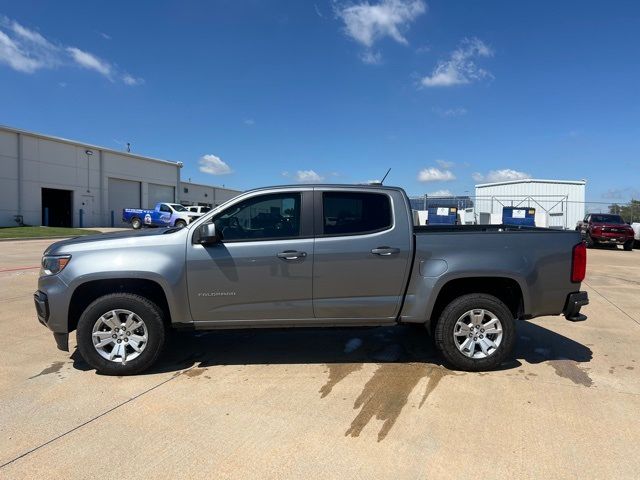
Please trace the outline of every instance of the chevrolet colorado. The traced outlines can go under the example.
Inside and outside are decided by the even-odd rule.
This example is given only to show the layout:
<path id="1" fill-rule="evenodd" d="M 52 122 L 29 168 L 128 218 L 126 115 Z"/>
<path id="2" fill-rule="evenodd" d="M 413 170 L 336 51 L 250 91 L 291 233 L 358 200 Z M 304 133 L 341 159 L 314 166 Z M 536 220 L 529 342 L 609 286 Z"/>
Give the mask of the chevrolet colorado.
<path id="1" fill-rule="evenodd" d="M 587 293 L 579 291 L 586 269 L 586 250 L 578 232 L 505 225 L 454 225 L 414 226 L 409 201 L 403 189 L 383 186 L 314 185 L 273 187 L 248 191 L 211 211 L 184 227 L 109 234 L 58 241 L 45 250 L 35 300 L 38 320 L 52 330 L 59 349 L 68 351 L 68 334 L 76 330 L 77 348 L 90 365 L 102 373 L 118 375 L 137 373 L 151 366 L 160 354 L 168 329 L 202 329 L 313 326 L 375 326 L 412 323 L 424 325 L 449 364 L 458 369 L 476 371 L 494 368 L 509 357 L 516 341 L 515 320 L 562 313 L 569 321 L 583 320 L 579 309 L 588 303 Z"/>

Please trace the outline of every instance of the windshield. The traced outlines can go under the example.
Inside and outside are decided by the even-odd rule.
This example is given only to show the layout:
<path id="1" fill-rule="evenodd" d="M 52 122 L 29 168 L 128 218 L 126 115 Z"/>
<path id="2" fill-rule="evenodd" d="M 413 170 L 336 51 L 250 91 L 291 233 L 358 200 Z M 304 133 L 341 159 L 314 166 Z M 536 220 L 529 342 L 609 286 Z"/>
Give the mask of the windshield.
<path id="1" fill-rule="evenodd" d="M 169 204 L 175 211 L 182 212 L 187 211 L 187 210 L 184 206 L 177 204 Z"/>
<path id="2" fill-rule="evenodd" d="M 624 223 L 623 219 L 618 215 L 592 215 L 592 219 L 591 217 L 592 222 L 599 223 L 603 223 L 622 224 Z"/>

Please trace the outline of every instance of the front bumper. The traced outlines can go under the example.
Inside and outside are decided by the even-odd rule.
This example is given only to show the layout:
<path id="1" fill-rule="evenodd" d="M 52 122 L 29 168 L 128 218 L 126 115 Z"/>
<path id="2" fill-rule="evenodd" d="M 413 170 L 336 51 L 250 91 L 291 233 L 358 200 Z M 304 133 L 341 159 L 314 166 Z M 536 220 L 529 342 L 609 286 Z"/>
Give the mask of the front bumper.
<path id="1" fill-rule="evenodd" d="M 33 295 L 37 318 L 40 323 L 52 331 L 58 348 L 61 350 L 68 351 L 68 306 L 69 302 L 68 297 L 70 293 L 66 284 L 60 279 L 59 275 L 54 275 L 50 276 L 40 276 L 38 283 L 38 289 Z"/>
<path id="2" fill-rule="evenodd" d="M 599 234 L 591 234 L 591 238 L 595 241 L 599 243 L 606 244 L 612 244 L 621 245 L 634 238 L 633 235 L 630 235 L 623 233 L 606 232 Z"/>
<path id="3" fill-rule="evenodd" d="M 584 315 L 580 314 L 580 309 L 584 306 L 589 304 L 588 294 L 584 290 L 579 292 L 575 292 L 568 295 L 563 314 L 567 320 L 574 321 L 583 321 L 588 318 Z"/>

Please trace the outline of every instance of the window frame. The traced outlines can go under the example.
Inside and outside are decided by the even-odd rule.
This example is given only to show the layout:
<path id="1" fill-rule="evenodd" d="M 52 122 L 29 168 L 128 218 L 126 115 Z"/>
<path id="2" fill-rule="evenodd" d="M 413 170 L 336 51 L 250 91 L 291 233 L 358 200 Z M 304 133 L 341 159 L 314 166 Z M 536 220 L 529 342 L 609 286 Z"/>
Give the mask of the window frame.
<path id="1" fill-rule="evenodd" d="M 357 189 L 358 190 L 342 189 L 319 189 L 314 192 L 315 213 L 314 224 L 315 238 L 350 237 L 369 235 L 394 230 L 396 222 L 394 205 L 392 196 L 388 192 Z M 325 193 L 330 193 L 339 194 L 341 193 L 348 194 L 381 195 L 386 197 L 388 201 L 391 215 L 391 224 L 387 227 L 366 231 L 350 233 L 336 233 L 324 234 L 324 203 L 323 201 Z"/>
<path id="2" fill-rule="evenodd" d="M 237 239 L 220 239 L 222 244 L 257 242 L 284 241 L 293 241 L 313 238 L 313 199 L 311 191 L 299 190 L 287 190 L 279 191 L 275 190 L 270 192 L 261 192 L 254 195 L 240 198 L 223 210 L 215 214 L 210 216 L 203 222 L 198 225 L 212 223 L 226 212 L 241 203 L 252 201 L 261 197 L 274 196 L 292 196 L 296 195 L 300 197 L 300 227 L 298 236 L 259 238 Z M 198 243 L 198 234 L 197 229 L 192 238 L 193 243 Z"/>

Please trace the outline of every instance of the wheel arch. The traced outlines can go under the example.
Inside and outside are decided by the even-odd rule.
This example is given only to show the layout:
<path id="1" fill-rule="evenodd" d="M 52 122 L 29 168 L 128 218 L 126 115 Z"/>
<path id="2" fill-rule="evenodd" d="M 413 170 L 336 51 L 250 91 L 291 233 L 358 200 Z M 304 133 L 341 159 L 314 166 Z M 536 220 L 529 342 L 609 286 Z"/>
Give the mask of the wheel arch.
<path id="1" fill-rule="evenodd" d="M 163 314 L 163 320 L 167 328 L 171 323 L 171 313 L 166 294 L 162 286 L 157 282 L 153 280 L 144 278 L 110 278 L 106 279 L 89 280 L 77 286 L 73 292 L 69 302 L 68 319 L 68 332 L 71 332 L 77 328 L 78 321 L 81 315 L 91 303 L 102 296 L 114 293 L 130 293 L 139 295 L 144 297 L 156 304 L 161 310 Z"/>
<path id="2" fill-rule="evenodd" d="M 461 277 L 450 279 L 443 283 L 435 295 L 435 301 L 430 311 L 427 315 L 427 322 L 429 329 L 433 330 L 444 308 L 453 300 L 463 295 L 475 293 L 492 295 L 504 303 L 511 312 L 515 318 L 524 318 L 526 309 L 522 285 L 515 278 L 504 276 L 473 276 L 471 277 Z"/>

